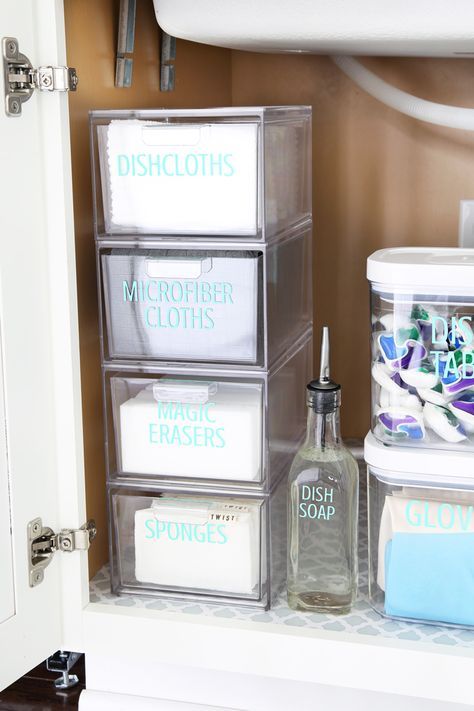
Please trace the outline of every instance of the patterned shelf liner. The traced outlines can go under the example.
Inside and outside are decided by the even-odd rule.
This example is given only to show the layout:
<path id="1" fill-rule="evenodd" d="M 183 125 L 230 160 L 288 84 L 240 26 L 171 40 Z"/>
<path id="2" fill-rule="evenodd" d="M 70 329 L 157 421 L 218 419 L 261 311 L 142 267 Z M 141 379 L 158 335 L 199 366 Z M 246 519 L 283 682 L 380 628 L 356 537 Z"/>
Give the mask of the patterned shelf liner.
<path id="1" fill-rule="evenodd" d="M 357 635 L 449 646 L 474 648 L 474 630 L 399 621 L 384 618 L 371 607 L 368 597 L 368 574 L 367 555 L 368 551 L 367 528 L 367 504 L 365 482 L 365 467 L 362 461 L 361 468 L 360 524 L 359 541 L 359 590 L 357 602 L 350 614 L 340 617 L 321 614 L 295 612 L 287 606 L 284 591 L 280 596 L 276 604 L 268 611 L 259 610 L 236 606 L 160 599 L 153 599 L 148 596 L 116 596 L 111 593 L 108 566 L 104 566 L 90 583 L 90 602 L 96 603 L 188 614 L 272 624 Z"/>

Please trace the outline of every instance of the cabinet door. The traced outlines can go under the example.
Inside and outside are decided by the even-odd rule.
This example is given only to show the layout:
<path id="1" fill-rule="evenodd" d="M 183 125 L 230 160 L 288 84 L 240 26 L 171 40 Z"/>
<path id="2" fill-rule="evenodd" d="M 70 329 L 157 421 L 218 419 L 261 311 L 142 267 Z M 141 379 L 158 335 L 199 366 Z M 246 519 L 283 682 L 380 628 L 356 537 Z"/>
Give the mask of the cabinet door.
<path id="1" fill-rule="evenodd" d="M 6 686 L 63 645 L 65 612 L 64 553 L 56 554 L 45 572 L 43 583 L 30 588 L 27 536 L 27 524 L 37 517 L 54 530 L 63 527 L 75 527 L 84 523 L 83 499 L 78 474 L 81 470 L 80 435 L 78 366 L 70 187 L 69 147 L 66 94 L 37 91 L 22 107 L 22 116 L 7 117 L 3 97 L 5 79 L 2 72 L 0 80 L 0 224 L 0 329 L 1 339 L 0 404 L 0 689 Z M 64 33 L 61 2 L 53 0 L 17 0 L 0 3 L 0 37 L 17 37 L 20 50 L 35 66 L 65 64 Z M 84 556 L 71 553 L 69 584 L 77 583 L 82 574 L 71 567 L 84 567 Z"/>
<path id="2" fill-rule="evenodd" d="M 0 624 L 5 622 L 15 614 L 14 583 L 11 526 L 11 508 L 10 499 L 6 428 L 3 369 L 3 357 L 0 349 L 0 540 L 2 543 L 0 551 Z M 1 349 L 1 333 L 0 335 L 0 347 Z"/>

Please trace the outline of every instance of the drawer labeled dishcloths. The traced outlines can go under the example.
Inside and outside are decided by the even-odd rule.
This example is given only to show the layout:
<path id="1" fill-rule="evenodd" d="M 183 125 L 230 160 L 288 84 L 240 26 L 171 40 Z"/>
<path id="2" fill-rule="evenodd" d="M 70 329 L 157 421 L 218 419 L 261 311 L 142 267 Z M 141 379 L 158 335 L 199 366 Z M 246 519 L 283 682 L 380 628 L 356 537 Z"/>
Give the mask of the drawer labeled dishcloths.
<path id="1" fill-rule="evenodd" d="M 106 224 L 109 232 L 123 231 L 178 234 L 223 234 L 254 235 L 257 231 L 257 188 L 258 126 L 256 122 L 238 123 L 175 123 L 129 119 L 112 121 L 100 129 L 101 171 Z"/>

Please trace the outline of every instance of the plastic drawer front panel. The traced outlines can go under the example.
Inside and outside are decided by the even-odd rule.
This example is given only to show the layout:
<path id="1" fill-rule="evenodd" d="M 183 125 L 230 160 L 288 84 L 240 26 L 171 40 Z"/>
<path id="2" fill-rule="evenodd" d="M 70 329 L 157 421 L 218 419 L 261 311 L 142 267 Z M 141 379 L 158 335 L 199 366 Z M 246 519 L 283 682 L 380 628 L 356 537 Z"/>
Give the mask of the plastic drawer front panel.
<path id="1" fill-rule="evenodd" d="M 153 477 L 161 476 L 233 481 L 258 482 L 262 479 L 263 399 L 264 382 L 257 380 L 252 382 L 200 379 L 181 377 L 139 378 L 113 375 L 110 381 L 118 471 L 123 474 Z"/>
<path id="2" fill-rule="evenodd" d="M 270 367 L 294 346 L 295 342 L 310 328 L 312 320 L 311 265 L 311 229 L 307 227 L 296 231 L 270 246 L 264 245 L 257 249 L 222 249 L 223 244 L 213 249 L 182 249 L 177 245 L 164 249 L 155 244 L 149 246 L 105 247 L 105 242 L 99 249 L 105 326 L 104 353 L 106 359 L 161 360 L 196 362 L 230 363 L 250 367 Z"/>
<path id="3" fill-rule="evenodd" d="M 254 252 L 215 252 L 171 250 L 130 250 L 113 249 L 101 256 L 103 272 L 109 356 L 113 358 L 140 358 L 197 361 L 215 361 L 253 364 L 257 362 L 258 344 L 258 311 L 262 256 Z"/>
<path id="4" fill-rule="evenodd" d="M 143 490 L 137 487 L 110 487 L 110 504 L 112 520 L 112 551 L 113 591 L 120 594 L 127 593 L 172 597 L 186 597 L 238 603 L 260 607 L 269 605 L 272 593 L 281 587 L 284 577 L 285 547 L 286 487 L 282 483 L 271 497 L 212 496 L 205 494 L 190 494 L 168 489 Z"/>
<path id="5" fill-rule="evenodd" d="M 213 487 L 257 488 L 267 492 L 287 469 L 305 433 L 304 388 L 311 376 L 312 360 L 312 340 L 309 334 L 271 373 L 222 375 L 222 371 L 208 369 L 205 374 L 189 374 L 187 367 L 148 368 L 146 372 L 118 371 L 110 367 L 105 372 L 106 432 L 106 455 L 109 480 L 150 482 L 179 480 L 189 486 L 206 484 Z"/>

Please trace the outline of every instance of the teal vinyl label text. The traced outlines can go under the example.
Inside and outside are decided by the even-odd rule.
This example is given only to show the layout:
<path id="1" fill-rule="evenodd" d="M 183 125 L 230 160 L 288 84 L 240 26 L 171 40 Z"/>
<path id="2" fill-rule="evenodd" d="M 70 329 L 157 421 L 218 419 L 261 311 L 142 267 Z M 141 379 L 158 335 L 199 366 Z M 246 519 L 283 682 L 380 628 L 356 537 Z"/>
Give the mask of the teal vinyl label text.
<path id="1" fill-rule="evenodd" d="M 323 486 L 313 485 L 302 485 L 299 490 L 300 494 L 299 513 L 299 517 L 303 518 L 323 520 L 329 520 L 333 518 L 336 512 L 336 508 L 334 504 L 334 489 Z"/>
<path id="2" fill-rule="evenodd" d="M 221 449 L 226 446 L 225 433 L 225 428 L 218 426 L 215 414 L 216 405 L 212 402 L 201 404 L 195 404 L 176 402 L 165 402 L 157 401 L 157 422 L 149 422 L 148 435 L 150 444 L 163 445 L 171 445 L 189 447 L 204 447 Z"/>
<path id="3" fill-rule="evenodd" d="M 214 305 L 230 305 L 234 303 L 233 292 L 233 284 L 226 282 L 214 282 L 190 280 L 165 280 L 152 279 L 148 280 L 122 280 L 122 298 L 124 302 L 149 304 L 144 310 L 144 323 L 147 328 L 213 329 L 215 327 L 214 314 Z"/>

